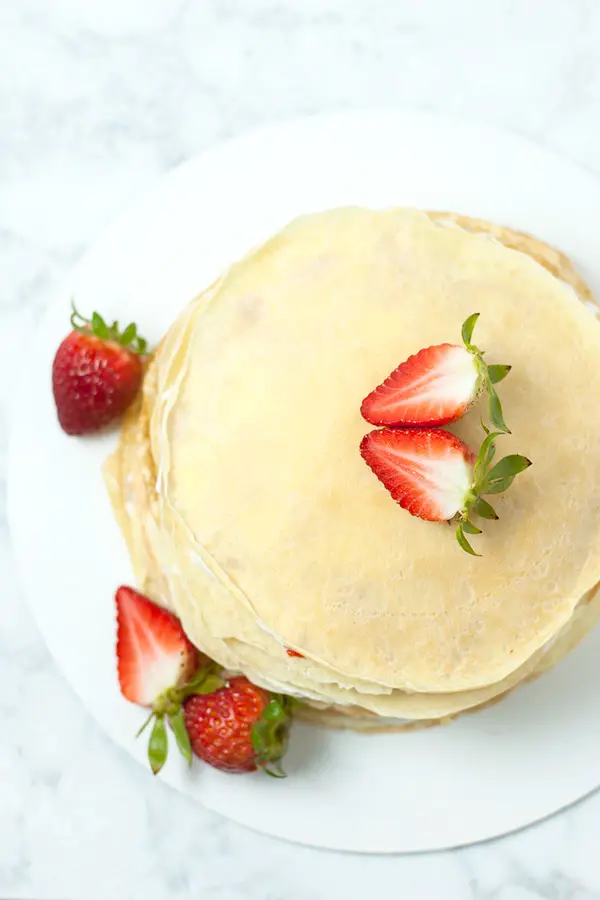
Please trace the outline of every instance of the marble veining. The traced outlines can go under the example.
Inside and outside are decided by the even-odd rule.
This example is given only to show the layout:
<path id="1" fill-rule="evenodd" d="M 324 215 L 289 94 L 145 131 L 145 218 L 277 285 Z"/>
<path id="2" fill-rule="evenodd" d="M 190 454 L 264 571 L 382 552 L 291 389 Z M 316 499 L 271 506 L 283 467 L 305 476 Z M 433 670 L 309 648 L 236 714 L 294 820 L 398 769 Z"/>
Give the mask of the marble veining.
<path id="1" fill-rule="evenodd" d="M 372 106 L 406 106 L 449 112 L 492 123 L 532 137 L 600 175 L 600 5 L 593 0 L 453 0 L 62 0 L 0 0 L 0 723 L 0 897 L 40 900 L 189 900 L 357 900 L 364 897 L 397 896 L 407 900 L 588 900 L 600 897 L 598 853 L 599 794 L 522 833 L 477 847 L 426 856 L 365 858 L 292 846 L 256 835 L 203 810 L 151 778 L 103 735 L 58 674 L 19 591 L 9 547 L 4 502 L 9 409 L 18 399 L 17 366 L 26 365 L 26 338 L 68 270 L 114 215 L 148 188 L 162 172 L 221 138 L 265 122 L 310 112 Z"/>

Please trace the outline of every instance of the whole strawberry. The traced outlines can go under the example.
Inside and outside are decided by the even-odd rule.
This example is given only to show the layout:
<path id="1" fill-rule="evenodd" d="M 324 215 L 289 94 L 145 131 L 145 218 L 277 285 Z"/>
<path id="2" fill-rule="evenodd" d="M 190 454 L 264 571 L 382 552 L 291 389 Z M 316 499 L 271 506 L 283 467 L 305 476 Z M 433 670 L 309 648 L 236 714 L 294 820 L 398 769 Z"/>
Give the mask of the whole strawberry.
<path id="1" fill-rule="evenodd" d="M 71 321 L 73 329 L 61 343 L 54 358 L 52 373 L 53 390 L 59 422 L 63 430 L 70 435 L 79 435 L 96 432 L 120 417 L 134 400 L 140 387 L 143 374 L 143 357 L 148 343 L 138 335 L 136 323 L 131 323 L 122 332 L 117 321 L 110 325 L 96 312 L 91 319 L 84 319 L 73 306 Z"/>
<path id="2" fill-rule="evenodd" d="M 250 772 L 263 767 L 269 774 L 281 775 L 280 762 L 286 750 L 290 720 L 285 700 L 254 685 L 242 675 L 230 678 L 227 684 L 212 694 L 199 694 L 189 697 L 184 704 L 185 723 L 193 752 L 202 760 L 220 770 L 232 773 Z"/>

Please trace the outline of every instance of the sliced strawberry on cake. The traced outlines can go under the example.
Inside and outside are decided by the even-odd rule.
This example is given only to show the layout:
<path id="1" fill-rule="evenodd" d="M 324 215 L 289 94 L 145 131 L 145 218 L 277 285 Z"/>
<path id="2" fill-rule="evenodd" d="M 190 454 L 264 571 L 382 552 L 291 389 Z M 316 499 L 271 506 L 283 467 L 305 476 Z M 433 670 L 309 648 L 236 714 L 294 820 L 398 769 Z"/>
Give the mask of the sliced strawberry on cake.
<path id="1" fill-rule="evenodd" d="M 444 343 L 423 349 L 402 363 L 376 388 L 364 400 L 361 407 L 362 416 L 373 425 L 416 427 L 444 425 L 461 418 L 485 389 L 488 395 L 490 420 L 497 430 L 509 432 L 504 420 L 501 404 L 494 386 L 509 373 L 510 365 L 487 365 L 483 359 L 483 352 L 470 342 L 479 314 L 475 313 L 466 320 L 462 328 L 463 345 Z"/>
<path id="2" fill-rule="evenodd" d="M 495 440 L 501 432 L 495 432 L 487 435 L 477 456 L 457 437 L 442 429 L 383 429 L 373 431 L 365 436 L 360 447 L 362 457 L 399 505 L 415 516 L 431 522 L 457 521 L 456 536 L 459 544 L 468 553 L 477 556 L 464 534 L 478 534 L 482 531 L 469 519 L 472 514 L 489 519 L 498 518 L 494 510 L 482 495 L 503 492 L 511 485 L 515 477 L 531 465 L 530 459 L 516 454 L 507 456 L 491 467 L 495 452 Z"/>

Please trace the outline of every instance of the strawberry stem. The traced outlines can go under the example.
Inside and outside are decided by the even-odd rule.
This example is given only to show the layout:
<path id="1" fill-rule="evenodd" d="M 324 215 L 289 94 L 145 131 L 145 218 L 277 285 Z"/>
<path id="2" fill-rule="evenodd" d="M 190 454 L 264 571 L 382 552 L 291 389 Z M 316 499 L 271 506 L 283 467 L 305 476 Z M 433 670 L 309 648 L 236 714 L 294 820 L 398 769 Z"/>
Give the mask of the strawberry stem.
<path id="1" fill-rule="evenodd" d="M 479 374 L 480 384 L 485 386 L 488 396 L 488 408 L 490 420 L 495 427 L 504 433 L 511 433 L 505 422 L 501 403 L 494 385 L 504 379 L 510 372 L 511 366 L 500 364 L 496 364 L 489 366 L 485 363 L 483 358 L 484 352 L 472 343 L 472 337 L 474 329 L 480 314 L 475 312 L 464 322 L 461 331 L 463 342 L 467 351 L 475 357 Z"/>
<path id="2" fill-rule="evenodd" d="M 154 711 L 150 713 L 150 714 L 139 729 L 135 736 L 138 737 L 143 733 L 148 726 L 152 720 L 154 716 Z"/>
<path id="3" fill-rule="evenodd" d="M 527 457 L 517 454 L 507 455 L 492 467 L 496 449 L 495 442 L 497 437 L 501 436 L 501 431 L 491 432 L 483 425 L 486 436 L 481 445 L 473 470 L 473 481 L 465 496 L 463 507 L 458 514 L 457 519 L 456 539 L 463 550 L 473 556 L 478 556 L 464 534 L 481 534 L 481 530 L 470 521 L 470 514 L 473 513 L 483 519 L 497 520 L 498 516 L 490 504 L 482 498 L 481 494 L 494 494 L 503 492 L 509 488 L 517 475 L 529 468 L 531 462 Z"/>
<path id="4" fill-rule="evenodd" d="M 252 732 L 252 742 L 256 755 L 256 764 L 272 777 L 286 777 L 280 763 L 287 749 L 289 730 L 291 722 L 291 699 L 279 694 L 271 694 L 271 699 L 265 708 L 260 720 L 253 725 Z"/>

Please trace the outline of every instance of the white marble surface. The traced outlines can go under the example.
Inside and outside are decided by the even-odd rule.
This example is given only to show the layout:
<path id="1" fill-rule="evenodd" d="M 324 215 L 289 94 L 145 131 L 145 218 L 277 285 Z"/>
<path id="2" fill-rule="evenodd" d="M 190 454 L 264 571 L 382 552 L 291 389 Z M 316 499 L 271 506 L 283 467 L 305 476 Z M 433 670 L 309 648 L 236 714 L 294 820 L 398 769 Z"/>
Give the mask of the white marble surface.
<path id="1" fill-rule="evenodd" d="M 600 175 L 600 4 L 592 0 L 180 0 L 0 0 L 0 535 L 0 896 L 51 900 L 164 900 L 356 900 L 365 896 L 400 896 L 405 900 L 589 900 L 600 897 L 598 846 L 600 794 L 527 831 L 486 845 L 432 856 L 361 858 L 294 847 L 250 833 L 192 805 L 149 776 L 109 743 L 57 673 L 19 592 L 12 563 L 3 504 L 9 405 L 18 394 L 15 366 L 23 364 L 27 335 L 64 274 L 109 220 L 165 170 L 218 139 L 263 122 L 307 112 L 364 106 L 404 105 L 458 113 L 522 132 L 569 156 Z"/>

